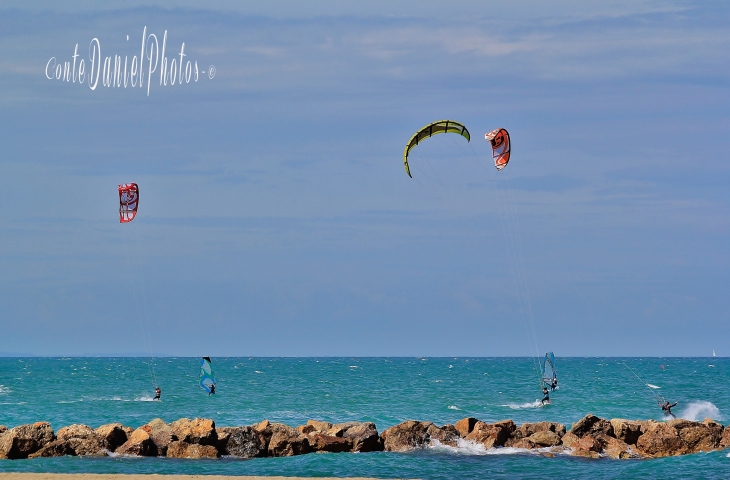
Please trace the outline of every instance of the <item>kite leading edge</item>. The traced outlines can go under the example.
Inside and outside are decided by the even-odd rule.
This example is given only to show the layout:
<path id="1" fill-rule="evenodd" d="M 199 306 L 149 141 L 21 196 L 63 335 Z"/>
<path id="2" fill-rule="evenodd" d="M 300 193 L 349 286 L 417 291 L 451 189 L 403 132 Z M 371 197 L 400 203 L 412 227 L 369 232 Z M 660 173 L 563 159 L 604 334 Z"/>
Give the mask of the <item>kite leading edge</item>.
<path id="1" fill-rule="evenodd" d="M 439 120 L 441 121 L 434 122 L 424 127 L 414 134 L 406 145 L 404 152 L 404 166 L 408 175 L 412 178 L 408 163 L 408 157 L 410 150 L 424 139 L 440 133 L 457 133 L 470 141 L 470 134 L 464 125 L 458 122 L 451 120 Z"/>

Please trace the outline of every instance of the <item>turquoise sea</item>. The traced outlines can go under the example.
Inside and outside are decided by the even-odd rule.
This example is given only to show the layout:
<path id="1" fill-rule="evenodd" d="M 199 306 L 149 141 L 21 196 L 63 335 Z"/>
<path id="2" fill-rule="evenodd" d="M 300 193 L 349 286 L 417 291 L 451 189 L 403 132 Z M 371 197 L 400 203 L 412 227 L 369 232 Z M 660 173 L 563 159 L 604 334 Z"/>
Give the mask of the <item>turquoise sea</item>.
<path id="1" fill-rule="evenodd" d="M 9 427 L 41 420 L 50 421 L 55 429 L 78 422 L 94 427 L 118 421 L 135 428 L 158 416 L 168 422 L 183 417 L 212 417 L 220 427 L 250 424 L 266 419 L 297 426 L 312 418 L 336 422 L 352 420 L 374 422 L 381 431 L 406 419 L 428 420 L 439 424 L 452 423 L 469 415 L 489 422 L 510 418 L 518 423 L 548 420 L 570 424 L 589 412 L 605 418 L 664 419 L 654 397 L 655 392 L 680 403 L 674 410 L 678 417 L 702 421 L 706 416 L 727 424 L 730 414 L 730 358 L 556 358 L 561 388 L 552 394 L 553 404 L 540 409 L 535 358 L 212 358 L 218 382 L 217 394 L 209 397 L 197 386 L 199 358 L 0 358 L 0 423 Z M 458 449 L 434 448 L 408 453 L 319 454 L 285 458 L 194 460 L 155 458 L 107 458 L 95 459 L 71 457 L 12 461 L 0 460 L 0 472 L 68 472 L 320 476 L 360 476 L 440 479 L 463 478 L 730 478 L 730 451 L 644 461 L 589 460 L 564 456 L 550 458 L 511 449 L 482 450 L 467 446 Z M 155 382 L 162 388 L 162 402 L 151 402 Z M 627 363 L 645 382 L 658 388 L 649 388 L 625 367 Z"/>

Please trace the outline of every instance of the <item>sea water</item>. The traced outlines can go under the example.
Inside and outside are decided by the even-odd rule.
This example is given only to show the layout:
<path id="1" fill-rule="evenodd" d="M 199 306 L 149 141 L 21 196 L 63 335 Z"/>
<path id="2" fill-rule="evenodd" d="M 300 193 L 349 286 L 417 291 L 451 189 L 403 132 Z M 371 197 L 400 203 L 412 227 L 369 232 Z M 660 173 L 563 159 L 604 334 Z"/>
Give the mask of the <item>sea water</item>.
<path id="1" fill-rule="evenodd" d="M 730 413 L 730 359 L 712 358 L 557 358 L 559 389 L 551 393 L 552 405 L 541 406 L 536 358 L 212 358 L 217 380 L 216 395 L 209 396 L 198 386 L 199 358 L 0 358 L 0 423 L 9 427 L 37 421 L 49 421 L 55 429 L 79 422 L 94 427 L 115 421 L 135 428 L 157 417 L 169 422 L 184 417 L 213 418 L 218 426 L 248 425 L 265 419 L 297 426 L 313 418 L 332 422 L 373 421 L 380 431 L 410 418 L 447 425 L 467 416 L 490 422 L 511 418 L 517 423 L 549 420 L 569 425 L 589 412 L 604 418 L 665 420 L 657 404 L 658 397 L 680 403 L 672 410 L 680 417 L 700 421 L 708 417 L 726 424 Z M 0 460 L 0 471 L 53 472 L 337 476 L 357 476 L 442 479 L 459 478 L 534 478 L 552 476 L 567 478 L 625 478 L 650 476 L 661 478 L 730 478 L 730 459 L 725 451 L 653 460 L 591 460 L 560 455 L 551 459 L 523 450 L 504 448 L 487 450 L 463 441 L 458 448 L 438 446 L 407 453 L 314 454 L 284 458 L 197 460 L 116 457 L 104 458 L 63 457 L 13 461 Z M 162 402 L 153 402 L 155 385 L 162 388 Z"/>

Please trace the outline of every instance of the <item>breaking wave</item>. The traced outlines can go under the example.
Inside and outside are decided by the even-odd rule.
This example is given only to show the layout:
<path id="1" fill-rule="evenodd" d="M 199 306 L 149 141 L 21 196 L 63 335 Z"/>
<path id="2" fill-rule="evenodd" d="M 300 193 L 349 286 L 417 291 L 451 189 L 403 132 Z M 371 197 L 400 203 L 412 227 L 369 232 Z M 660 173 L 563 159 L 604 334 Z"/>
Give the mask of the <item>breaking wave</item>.
<path id="1" fill-rule="evenodd" d="M 548 447 L 530 450 L 521 448 L 507 447 L 485 448 L 483 444 L 458 438 L 456 447 L 443 444 L 437 440 L 433 440 L 428 448 L 435 451 L 459 455 L 514 455 L 518 454 L 541 455 L 548 453 L 559 455 L 569 455 L 571 449 Z"/>
<path id="2" fill-rule="evenodd" d="M 718 408 L 713 403 L 706 401 L 696 401 L 690 403 L 682 412 L 679 416 L 681 418 L 692 421 L 701 421 L 706 418 L 710 418 L 714 420 L 723 420 L 723 417 Z"/>
<path id="3" fill-rule="evenodd" d="M 1 384 L 0 385 L 0 394 L 6 394 L 11 392 L 10 388 L 5 386 Z"/>

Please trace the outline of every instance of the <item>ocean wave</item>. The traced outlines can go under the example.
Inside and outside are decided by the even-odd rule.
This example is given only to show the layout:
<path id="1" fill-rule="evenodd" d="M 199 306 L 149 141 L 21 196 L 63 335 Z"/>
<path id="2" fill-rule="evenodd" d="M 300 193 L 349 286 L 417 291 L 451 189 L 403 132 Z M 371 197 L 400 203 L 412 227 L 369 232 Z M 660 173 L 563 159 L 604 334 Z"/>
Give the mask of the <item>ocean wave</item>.
<path id="1" fill-rule="evenodd" d="M 6 394 L 11 392 L 12 391 L 10 388 L 3 385 L 0 385 L 0 394 Z"/>
<path id="2" fill-rule="evenodd" d="M 434 451 L 459 455 L 472 455 L 476 456 L 491 455 L 542 455 L 546 453 L 550 453 L 556 455 L 570 455 L 570 449 L 563 447 L 547 447 L 535 449 L 530 449 L 507 447 L 485 448 L 483 444 L 463 439 L 458 439 L 456 446 L 451 446 L 443 444 L 437 440 L 432 440 L 430 445 L 427 448 Z"/>
<path id="3" fill-rule="evenodd" d="M 536 401 L 530 403 L 514 404 L 513 403 L 500 405 L 500 406 L 515 409 L 541 408 L 544 406 L 540 400 L 534 400 Z"/>
<path id="4" fill-rule="evenodd" d="M 724 418 L 717 407 L 712 403 L 708 401 L 696 401 L 688 404 L 688 405 L 678 417 L 681 418 L 692 421 L 701 421 L 705 418 L 710 418 L 714 420 L 723 420 Z"/>
<path id="5" fill-rule="evenodd" d="M 455 405 L 450 405 L 446 408 L 453 410 L 461 410 L 460 408 Z"/>

